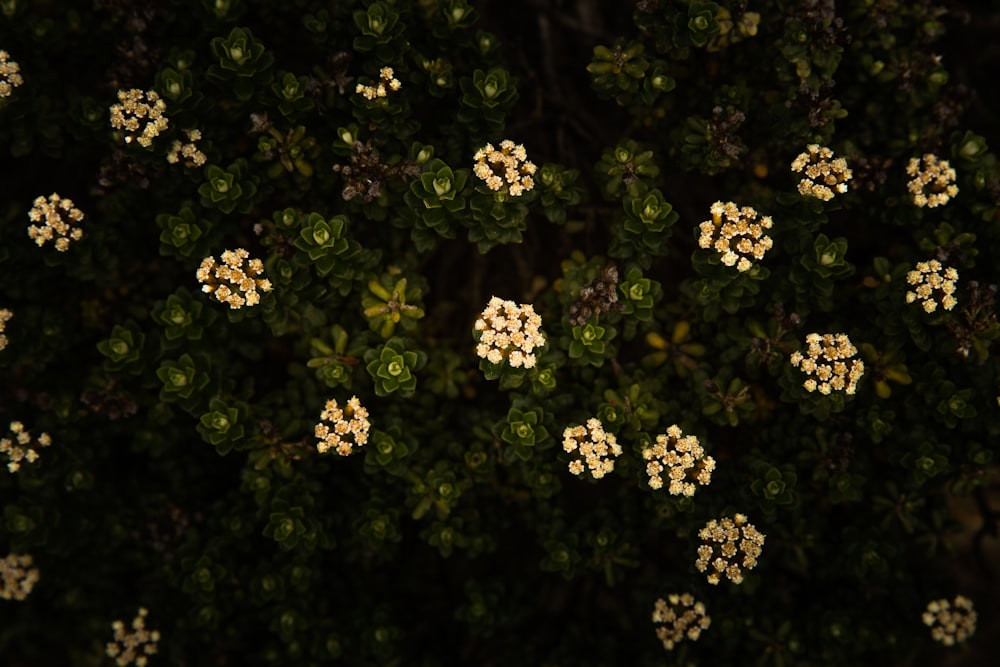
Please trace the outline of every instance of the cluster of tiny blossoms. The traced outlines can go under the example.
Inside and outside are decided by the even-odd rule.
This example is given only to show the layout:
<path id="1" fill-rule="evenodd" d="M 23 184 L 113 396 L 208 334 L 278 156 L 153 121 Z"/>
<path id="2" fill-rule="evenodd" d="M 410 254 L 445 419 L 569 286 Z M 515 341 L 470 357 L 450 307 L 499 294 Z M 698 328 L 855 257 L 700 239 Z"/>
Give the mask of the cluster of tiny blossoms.
<path id="1" fill-rule="evenodd" d="M 144 91 L 137 89 L 131 89 L 127 91 L 119 90 L 117 94 L 119 103 L 110 106 L 110 120 L 112 127 L 125 132 L 124 140 L 127 145 L 134 140 L 144 147 L 150 147 L 152 140 L 167 128 L 169 122 L 165 115 L 166 104 L 155 91 Z"/>
<path id="2" fill-rule="evenodd" d="M 157 651 L 157 643 L 160 639 L 160 633 L 156 630 L 148 630 L 145 626 L 145 618 L 149 612 L 144 608 L 140 608 L 137 615 L 131 623 L 131 631 L 127 631 L 123 621 L 117 620 L 111 624 L 114 633 L 113 641 L 106 643 L 106 655 L 114 659 L 116 664 L 120 667 L 125 667 L 133 663 L 138 667 L 144 667 L 148 661 L 148 656 L 154 655 Z"/>
<path id="3" fill-rule="evenodd" d="M 7 320 L 8 321 L 13 317 L 13 313 L 8 309 L 4 308 L 0 310 L 0 350 L 2 350 L 8 345 L 8 337 L 3 333 L 5 330 Z"/>
<path id="4" fill-rule="evenodd" d="M 806 374 L 807 378 L 802 385 L 809 392 L 818 391 L 827 396 L 833 391 L 844 391 L 849 395 L 854 395 L 858 381 L 864 373 L 864 363 L 859 359 L 852 359 L 858 353 L 846 334 L 825 334 L 811 333 L 806 338 L 807 347 L 806 356 L 796 350 L 790 357 L 790 363 Z"/>
<path id="5" fill-rule="evenodd" d="M 848 168 L 845 158 L 833 158 L 833 153 L 831 149 L 814 144 L 810 144 L 791 164 L 792 171 L 796 173 L 805 173 L 798 185 L 799 194 L 816 198 L 825 201 L 831 200 L 835 195 L 847 192 L 848 188 L 847 183 L 853 176 L 852 170 Z"/>
<path id="6" fill-rule="evenodd" d="M 43 432 L 33 444 L 31 435 L 19 421 L 14 421 L 9 424 L 10 437 L 0 438 L 0 453 L 5 454 L 8 459 L 7 468 L 10 473 L 15 473 L 20 469 L 22 460 L 32 464 L 40 457 L 35 447 L 43 448 L 51 445 L 51 439 L 49 435 Z"/>
<path id="7" fill-rule="evenodd" d="M 772 228 L 771 216 L 762 216 L 758 222 L 758 213 L 754 208 L 747 206 L 740 208 L 733 202 L 725 202 L 717 201 L 709 208 L 713 219 L 700 223 L 699 247 L 703 249 L 714 248 L 721 256 L 721 261 L 727 266 L 735 266 L 741 272 L 748 271 L 752 265 L 751 259 L 760 260 L 773 244 L 772 239 L 764 234 L 764 230 Z"/>
<path id="8" fill-rule="evenodd" d="M 179 140 L 174 140 L 169 151 L 167 152 L 166 159 L 169 163 L 174 164 L 179 163 L 183 157 L 183 165 L 188 168 L 196 168 L 204 165 L 207 160 L 207 156 L 198 148 L 196 142 L 201 140 L 202 136 L 200 130 L 194 129 L 186 129 L 182 131 L 189 141 L 185 144 Z"/>
<path id="9" fill-rule="evenodd" d="M 578 456 L 568 464 L 569 472 L 580 477 L 586 468 L 594 479 L 600 479 L 614 470 L 614 459 L 622 454 L 622 450 L 614 434 L 605 432 L 600 419 L 592 418 L 587 421 L 586 426 L 580 425 L 565 428 L 563 435 L 563 448 L 565 452 Z"/>
<path id="10" fill-rule="evenodd" d="M 512 140 L 503 140 L 498 151 L 490 142 L 474 154 L 473 173 L 486 184 L 489 189 L 498 192 L 505 189 L 510 196 L 519 196 L 533 188 L 534 184 L 532 176 L 536 171 L 536 164 L 527 160 L 525 147 L 520 144 L 515 145 Z"/>
<path id="11" fill-rule="evenodd" d="M 220 264 L 211 256 L 205 258 L 196 272 L 196 279 L 203 284 L 202 292 L 214 294 L 217 300 L 229 305 L 231 309 L 239 309 L 244 305 L 253 306 L 259 303 L 260 295 L 258 291 L 267 292 L 272 289 L 270 281 L 260 277 L 263 271 L 263 262 L 259 259 L 249 259 L 249 252 L 241 247 L 234 250 L 227 250 L 222 253 Z"/>
<path id="12" fill-rule="evenodd" d="M 20 74 L 20 69 L 18 63 L 8 59 L 9 55 L 5 50 L 0 50 L 0 98 L 8 97 L 11 93 L 14 87 L 22 85 L 23 79 Z"/>
<path id="13" fill-rule="evenodd" d="M 315 435 L 318 440 L 317 449 L 321 454 L 333 449 L 340 455 L 345 457 L 354 451 L 354 445 L 361 446 L 367 444 L 370 425 L 368 418 L 368 410 L 361 405 L 359 400 L 355 395 L 347 403 L 342 410 L 335 399 L 328 400 L 321 414 L 321 423 L 315 424 Z"/>
<path id="14" fill-rule="evenodd" d="M 22 601 L 28 596 L 39 579 L 39 569 L 32 567 L 33 561 L 31 555 L 11 554 L 0 560 L 0 599 Z"/>
<path id="15" fill-rule="evenodd" d="M 380 98 L 386 98 L 389 91 L 398 91 L 401 87 L 401 82 L 394 77 L 394 70 L 390 67 L 382 67 L 380 71 L 379 81 L 374 85 L 357 84 L 355 92 L 361 95 L 370 101 Z"/>
<path id="16" fill-rule="evenodd" d="M 912 201 L 916 206 L 933 208 L 947 203 L 951 198 L 956 196 L 959 190 L 954 183 L 956 179 L 956 173 L 947 160 L 940 160 L 933 154 L 926 154 L 921 158 L 911 158 L 906 168 L 906 172 L 911 178 L 907 185 Z"/>
<path id="17" fill-rule="evenodd" d="M 664 434 L 658 435 L 655 443 L 643 449 L 642 453 L 643 459 L 647 461 L 646 470 L 649 477 L 649 486 L 657 490 L 663 487 L 664 481 L 662 473 L 666 470 L 669 481 L 668 492 L 673 495 L 693 496 L 696 490 L 696 482 L 704 487 L 711 482 L 711 474 L 717 466 L 714 458 L 706 455 L 697 437 L 691 435 L 683 436 L 680 428 L 676 425 L 671 425 Z"/>
<path id="18" fill-rule="evenodd" d="M 931 628 L 931 635 L 933 639 L 947 646 L 951 646 L 958 642 L 963 642 L 975 632 L 977 617 L 972 601 L 968 598 L 959 595 L 950 603 L 946 598 L 930 602 L 922 616 L 923 623 Z"/>
<path id="19" fill-rule="evenodd" d="M 506 360 L 513 368 L 532 368 L 536 365 L 535 348 L 545 345 L 545 339 L 540 331 L 541 319 L 530 304 L 517 305 L 512 301 L 493 296 L 484 310 L 474 324 L 474 331 L 479 332 L 476 352 L 479 357 L 497 365 Z"/>
<path id="20" fill-rule="evenodd" d="M 701 602 L 696 602 L 693 596 L 689 593 L 682 594 L 670 594 L 666 600 L 660 598 L 655 601 L 652 616 L 653 623 L 661 626 L 656 629 L 656 634 L 666 650 L 673 650 L 677 643 L 686 638 L 695 641 L 700 637 L 702 631 L 708 629 L 711 623 L 711 617 L 707 615 L 705 605 Z"/>
<path id="21" fill-rule="evenodd" d="M 699 532 L 699 537 L 703 543 L 698 549 L 698 557 L 694 565 L 699 572 L 709 571 L 707 577 L 709 584 L 718 585 L 722 574 L 735 584 L 743 582 L 743 569 L 753 569 L 761 552 L 766 536 L 758 531 L 743 514 L 736 514 L 732 519 L 725 517 L 720 520 L 711 520 Z M 738 557 L 742 554 L 742 560 Z"/>
<path id="22" fill-rule="evenodd" d="M 52 193 L 48 198 L 40 196 L 34 200 L 32 209 L 28 213 L 29 220 L 33 223 L 42 223 L 29 225 L 27 229 L 28 235 L 40 247 L 44 246 L 48 241 L 54 241 L 55 248 L 62 253 L 68 249 L 71 240 L 80 240 L 83 235 L 82 229 L 71 225 L 62 218 L 64 213 L 72 222 L 79 222 L 83 220 L 84 214 L 74 206 L 74 202 L 68 198 L 63 198 L 56 193 Z"/>
<path id="23" fill-rule="evenodd" d="M 907 304 L 919 300 L 925 312 L 930 313 L 934 312 L 940 304 L 946 310 L 952 310 L 958 302 L 953 295 L 955 291 L 958 278 L 958 273 L 956 269 L 943 267 L 939 261 L 933 260 L 917 263 L 915 269 L 907 272 L 907 281 L 909 285 L 915 286 L 915 291 L 907 291 L 905 296 Z M 940 293 L 939 297 L 935 299 L 935 292 Z"/>

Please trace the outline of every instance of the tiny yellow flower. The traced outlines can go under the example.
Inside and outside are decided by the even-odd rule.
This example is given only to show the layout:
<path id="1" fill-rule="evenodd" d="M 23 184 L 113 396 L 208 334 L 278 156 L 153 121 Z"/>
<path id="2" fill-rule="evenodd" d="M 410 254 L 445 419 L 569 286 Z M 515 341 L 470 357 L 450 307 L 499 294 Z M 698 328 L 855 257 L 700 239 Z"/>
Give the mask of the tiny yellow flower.
<path id="1" fill-rule="evenodd" d="M 174 140 L 169 151 L 167 152 L 166 159 L 169 163 L 174 164 L 180 162 L 183 158 L 183 165 L 188 168 L 196 168 L 204 165 L 207 160 L 206 155 L 197 147 L 197 143 L 202 137 L 200 130 L 194 129 L 186 129 L 182 131 L 189 141 L 183 144 L 180 140 Z"/>
<path id="2" fill-rule="evenodd" d="M 713 219 L 700 223 L 699 247 L 703 249 L 714 249 L 720 254 L 722 263 L 728 266 L 735 266 L 741 272 L 749 271 L 753 264 L 753 260 L 761 260 L 766 252 L 773 246 L 772 239 L 763 232 L 774 225 L 770 216 L 762 216 L 758 222 L 758 213 L 754 208 L 747 206 L 740 208 L 733 202 L 716 201 L 709 209 Z"/>
<path id="3" fill-rule="evenodd" d="M 361 83 L 357 84 L 355 91 L 369 101 L 387 97 L 390 91 L 394 92 L 400 90 L 402 86 L 401 82 L 395 77 L 393 68 L 389 67 L 381 67 L 379 79 L 374 85 L 365 85 Z"/>
<path id="4" fill-rule="evenodd" d="M 44 448 L 50 446 L 52 441 L 48 433 L 42 433 L 33 444 L 29 430 L 25 429 L 22 423 L 18 421 L 12 421 L 9 426 L 10 436 L 0 438 L 0 454 L 4 454 L 8 458 L 7 468 L 10 473 L 17 473 L 21 468 L 22 462 L 34 463 L 40 457 L 37 448 Z"/>

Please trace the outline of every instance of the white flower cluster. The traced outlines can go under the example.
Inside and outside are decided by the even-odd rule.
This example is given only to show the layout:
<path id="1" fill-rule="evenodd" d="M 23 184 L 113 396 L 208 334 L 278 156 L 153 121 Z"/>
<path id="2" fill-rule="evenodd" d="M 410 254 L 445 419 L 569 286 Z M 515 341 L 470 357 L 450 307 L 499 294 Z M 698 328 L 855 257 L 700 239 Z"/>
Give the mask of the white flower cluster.
<path id="1" fill-rule="evenodd" d="M 254 306 L 260 302 L 260 292 L 269 292 L 272 288 L 270 281 L 261 277 L 264 265 L 260 259 L 249 259 L 249 252 L 241 247 L 235 250 L 227 250 L 222 253 L 220 264 L 211 256 L 205 258 L 196 272 L 196 279 L 203 284 L 202 292 L 214 294 L 217 300 L 229 305 L 231 309 L 240 309 L 243 305 Z"/>
<path id="2" fill-rule="evenodd" d="M 807 347 L 806 356 L 796 350 L 790 357 L 790 363 L 808 376 L 803 383 L 803 387 L 810 392 L 818 391 L 827 396 L 833 391 L 843 391 L 850 396 L 856 392 L 857 383 L 864 373 L 864 363 L 859 359 L 852 359 L 858 352 L 845 333 L 825 334 L 811 333 L 806 338 Z"/>
<path id="3" fill-rule="evenodd" d="M 30 431 L 25 429 L 22 423 L 18 421 L 14 421 L 9 424 L 10 436 L 0 438 L 0 453 L 5 454 L 8 459 L 7 468 L 10 473 L 15 473 L 20 470 L 22 461 L 33 463 L 39 458 L 39 454 L 35 447 L 43 448 L 51 445 L 51 437 L 46 433 L 42 432 L 33 444 Z"/>
<path id="4" fill-rule="evenodd" d="M 474 332 L 477 337 L 476 353 L 481 358 L 495 364 L 500 364 L 505 360 L 514 368 L 533 368 L 537 362 L 534 350 L 545 344 L 545 339 L 540 330 L 541 319 L 530 304 L 516 304 L 512 301 L 493 296 L 484 310 L 474 324 Z"/>
<path id="5" fill-rule="evenodd" d="M 380 71 L 380 77 L 378 82 L 374 85 L 366 85 L 358 83 L 356 87 L 355 92 L 361 95 L 367 100 L 372 101 L 379 98 L 383 98 L 387 97 L 389 91 L 398 91 L 402 87 L 400 81 L 394 77 L 394 70 L 390 67 L 382 67 Z"/>
<path id="6" fill-rule="evenodd" d="M 905 296 L 907 304 L 919 300 L 926 313 L 933 313 L 939 305 L 946 310 L 952 310 L 958 302 L 954 296 L 958 274 L 956 269 L 943 267 L 939 261 L 933 260 L 917 263 L 915 269 L 907 273 L 907 283 L 916 288 L 912 291 L 907 291 Z"/>
<path id="7" fill-rule="evenodd" d="M 71 241 L 82 239 L 83 233 L 81 228 L 72 226 L 62 218 L 64 213 L 70 221 L 79 222 L 83 220 L 84 214 L 76 208 L 72 199 L 60 197 L 57 193 L 52 193 L 48 198 L 40 196 L 34 200 L 32 209 L 28 213 L 29 220 L 34 223 L 43 223 L 30 225 L 27 229 L 29 237 L 40 247 L 44 246 L 48 241 L 54 241 L 55 249 L 63 253 L 67 250 Z"/>
<path id="8" fill-rule="evenodd" d="M 28 596 L 39 579 L 39 569 L 32 567 L 33 561 L 32 556 L 12 553 L 0 560 L 0 599 L 22 601 Z"/>
<path id="9" fill-rule="evenodd" d="M 165 115 L 166 105 L 163 99 L 154 91 L 144 91 L 137 89 L 131 89 L 127 91 L 119 90 L 117 94 L 119 103 L 110 106 L 110 120 L 112 127 L 125 132 L 124 140 L 127 145 L 134 140 L 144 147 L 150 147 L 152 140 L 168 127 L 169 121 Z"/>
<path id="10" fill-rule="evenodd" d="M 140 608 L 131 625 L 131 631 L 127 631 L 123 621 L 117 620 L 112 623 L 113 634 L 113 641 L 106 644 L 106 655 L 114 659 L 117 667 L 126 667 L 132 663 L 138 667 L 144 667 L 148 662 L 148 657 L 157 653 L 157 644 L 160 639 L 160 633 L 156 630 L 148 630 L 145 626 L 145 617 L 149 614 L 145 608 Z"/>
<path id="11" fill-rule="evenodd" d="M 832 150 L 826 147 L 822 147 L 818 144 L 811 144 L 806 147 L 806 151 L 797 156 L 790 166 L 794 173 L 802 173 L 804 177 L 800 181 L 798 185 L 799 194 L 816 198 L 825 201 L 829 201 L 837 194 L 847 193 L 848 188 L 847 183 L 853 176 L 852 170 L 848 168 L 845 158 L 834 158 Z"/>
<path id="12" fill-rule="evenodd" d="M 671 495 L 693 496 L 696 490 L 696 483 L 705 486 L 711 482 L 711 474 L 717 466 L 714 458 L 706 455 L 697 437 L 690 435 L 684 437 L 681 430 L 676 424 L 669 427 L 665 434 L 659 434 L 655 443 L 643 449 L 642 453 L 643 459 L 647 461 L 646 468 L 649 486 L 658 490 L 664 486 L 663 474 L 666 469 L 666 476 L 669 480 L 668 491 Z"/>
<path id="13" fill-rule="evenodd" d="M 969 598 L 959 595 L 950 602 L 946 599 L 931 601 L 922 615 L 923 623 L 931 628 L 931 637 L 946 646 L 950 646 L 965 641 L 976 631 L 977 614 L 972 602 Z"/>
<path id="14" fill-rule="evenodd" d="M 8 97 L 15 87 L 22 85 L 23 81 L 18 63 L 9 59 L 9 55 L 5 50 L 0 50 L 0 98 Z"/>
<path id="15" fill-rule="evenodd" d="M 368 410 L 361 405 L 357 397 L 353 396 L 342 409 L 334 399 L 328 400 L 321 415 L 321 422 L 315 425 L 314 434 L 318 440 L 317 449 L 321 454 L 333 449 L 341 456 L 346 456 L 352 453 L 355 445 L 362 446 L 367 443 L 370 426 L 368 418 Z"/>
<path id="16" fill-rule="evenodd" d="M 8 338 L 4 333 L 6 326 L 6 322 L 10 320 L 13 316 L 13 312 L 3 307 L 0 311 L 0 350 L 2 350 L 8 345 Z"/>
<path id="17" fill-rule="evenodd" d="M 721 261 L 727 266 L 735 266 L 741 272 L 748 271 L 754 263 L 750 259 L 760 260 L 773 245 L 772 239 L 763 232 L 774 225 L 770 216 L 762 216 L 758 222 L 758 213 L 754 208 L 747 206 L 740 208 L 733 202 L 716 201 L 710 208 L 712 219 L 701 223 L 700 228 L 699 247 L 703 249 L 715 249 L 721 256 Z"/>
<path id="18" fill-rule="evenodd" d="M 588 469 L 593 479 L 600 479 L 614 470 L 614 459 L 621 455 L 623 451 L 614 434 L 605 432 L 600 419 L 592 418 L 587 421 L 586 426 L 580 425 L 565 428 L 563 435 L 563 450 L 578 457 L 568 464 L 568 469 L 572 474 L 580 476 Z"/>
<path id="19" fill-rule="evenodd" d="M 166 159 L 170 164 L 178 164 L 183 158 L 183 165 L 188 168 L 196 168 L 204 165 L 207 160 L 207 156 L 199 149 L 196 142 L 200 141 L 202 137 L 201 131 L 197 129 L 186 129 L 182 131 L 188 140 L 186 144 L 178 140 L 174 140 L 169 151 L 167 152 Z"/>
<path id="20" fill-rule="evenodd" d="M 939 160 L 936 155 L 927 153 L 920 158 L 911 158 L 906 168 L 906 173 L 912 177 L 907 185 L 912 201 L 916 206 L 933 208 L 947 203 L 951 198 L 956 196 L 959 190 L 955 183 L 957 177 L 956 173 L 947 160 Z"/>
<path id="21" fill-rule="evenodd" d="M 488 189 L 499 192 L 506 188 L 507 193 L 512 196 L 519 196 L 532 189 L 534 184 L 533 177 L 537 169 L 535 164 L 527 160 L 526 151 L 522 144 L 515 145 L 512 140 L 503 140 L 498 151 L 490 142 L 474 154 L 473 174 L 486 183 Z"/>
<path id="22" fill-rule="evenodd" d="M 656 634 L 666 650 L 673 650 L 678 643 L 686 638 L 695 641 L 700 637 L 702 631 L 708 629 L 711 623 L 711 617 L 707 615 L 705 605 L 701 602 L 696 602 L 693 596 L 689 593 L 682 594 L 670 594 L 666 601 L 662 598 L 655 600 L 652 616 L 653 623 L 661 626 L 656 629 Z"/>
<path id="23" fill-rule="evenodd" d="M 694 566 L 700 572 L 709 571 L 707 579 L 710 584 L 717 585 L 723 574 L 736 585 L 743 582 L 743 569 L 753 569 L 761 553 L 766 536 L 758 531 L 748 520 L 746 516 L 738 513 L 733 518 L 725 517 L 720 520 L 710 520 L 698 534 L 703 543 L 698 549 L 698 557 Z"/>

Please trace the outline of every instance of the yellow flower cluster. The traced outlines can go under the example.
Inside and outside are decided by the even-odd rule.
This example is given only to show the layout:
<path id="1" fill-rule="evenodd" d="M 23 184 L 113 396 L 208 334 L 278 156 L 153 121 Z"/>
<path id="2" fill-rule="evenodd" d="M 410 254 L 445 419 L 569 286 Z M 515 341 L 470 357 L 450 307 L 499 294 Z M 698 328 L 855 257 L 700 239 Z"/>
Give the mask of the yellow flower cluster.
<path id="1" fill-rule="evenodd" d="M 791 164 L 792 171 L 796 173 L 804 173 L 804 177 L 799 181 L 798 190 L 800 194 L 827 201 L 831 200 L 835 195 L 847 192 L 848 188 L 847 183 L 853 176 L 852 170 L 848 168 L 845 158 L 834 158 L 832 150 L 817 144 L 810 144 Z"/>
<path id="2" fill-rule="evenodd" d="M 112 127 L 125 132 L 124 142 L 128 144 L 135 140 L 143 147 L 150 147 L 152 140 L 168 127 L 169 122 L 165 114 L 166 104 L 155 91 L 144 91 L 137 89 L 131 89 L 127 91 L 119 90 L 117 94 L 119 103 L 110 106 L 110 120 Z"/>
<path id="3" fill-rule="evenodd" d="M 64 213 L 72 222 L 81 222 L 85 215 L 74 206 L 74 202 L 68 198 L 62 198 L 57 193 L 53 193 L 47 198 L 40 196 L 34 200 L 32 209 L 28 213 L 29 220 L 34 223 L 43 223 L 29 225 L 27 229 L 29 237 L 40 247 L 44 246 L 48 241 L 54 241 L 55 248 L 62 253 L 68 249 L 71 240 L 78 240 L 82 238 L 83 232 L 81 228 L 72 226 L 62 218 Z"/>
<path id="4" fill-rule="evenodd" d="M 51 439 L 49 435 L 43 432 L 33 444 L 30 434 L 19 421 L 12 421 L 9 427 L 11 437 L 0 438 L 0 453 L 5 454 L 8 459 L 7 468 L 10 473 L 15 473 L 20 469 L 22 460 L 32 464 L 40 457 L 35 447 L 43 448 L 51 445 Z"/>
<path id="5" fill-rule="evenodd" d="M 684 437 L 681 430 L 676 424 L 669 427 L 665 434 L 658 435 L 655 443 L 643 449 L 642 453 L 643 459 L 647 461 L 646 470 L 649 477 L 648 485 L 656 491 L 664 486 L 663 473 L 666 469 L 669 481 L 668 492 L 673 495 L 693 496 L 696 490 L 696 483 L 706 487 L 711 481 L 711 474 L 717 466 L 714 458 L 706 455 L 697 437 L 690 435 Z"/>
<path id="6" fill-rule="evenodd" d="M 698 549 L 698 557 L 694 565 L 700 573 L 710 569 L 707 579 L 710 584 L 717 585 L 722 574 L 735 584 L 740 584 L 743 580 L 743 569 L 754 569 L 762 550 L 766 536 L 758 531 L 743 514 L 736 514 L 732 519 L 725 517 L 720 520 L 710 520 L 698 534 L 703 543 Z M 738 557 L 742 554 L 742 560 Z"/>
<path id="7" fill-rule="evenodd" d="M 490 142 L 474 154 L 473 173 L 486 184 L 489 189 L 498 192 L 504 190 L 511 196 L 519 196 L 533 188 L 534 184 L 532 176 L 537 169 L 535 164 L 527 160 L 525 147 L 520 144 L 515 145 L 512 140 L 503 140 L 498 151 Z"/>
<path id="8" fill-rule="evenodd" d="M 587 421 L 586 426 L 580 425 L 565 428 L 563 435 L 563 450 L 578 457 L 568 464 L 569 472 L 580 477 L 586 468 L 594 479 L 600 479 L 614 470 L 614 461 L 623 451 L 614 434 L 605 432 L 600 419 L 592 418 Z"/>
<path id="9" fill-rule="evenodd" d="M 380 98 L 384 98 L 388 96 L 388 91 L 398 91 L 401 87 L 401 82 L 394 77 L 394 70 L 390 67 L 382 67 L 380 71 L 380 77 L 378 82 L 374 85 L 357 84 L 355 92 L 363 96 L 370 101 Z"/>
<path id="10" fill-rule="evenodd" d="M 802 386 L 809 392 L 818 391 L 826 396 L 835 390 L 851 395 L 855 393 L 857 383 L 864 373 L 864 363 L 859 359 L 851 359 L 857 354 L 857 350 L 850 341 L 846 334 L 825 334 L 811 333 L 806 337 L 807 349 L 807 356 L 797 351 L 790 356 L 790 363 L 808 376 Z"/>
<path id="11" fill-rule="evenodd" d="M 315 425 L 315 435 L 318 440 L 317 447 L 320 454 L 325 453 L 332 448 L 341 456 L 346 456 L 354 452 L 354 445 L 363 446 L 368 442 L 368 436 L 370 425 L 368 418 L 368 410 L 361 405 L 359 400 L 355 395 L 342 410 L 335 399 L 328 400 L 320 418 L 331 425 L 322 422 Z"/>
<path id="12" fill-rule="evenodd" d="M 0 50 L 0 98 L 8 97 L 11 93 L 14 87 L 22 85 L 23 81 L 18 63 L 8 59 L 9 55 L 5 50 Z"/>
<path id="13" fill-rule="evenodd" d="M 953 295 L 955 291 L 958 278 L 958 271 L 952 267 L 944 268 L 938 260 L 917 263 L 915 269 L 907 273 L 907 283 L 915 287 L 915 291 L 907 291 L 905 296 L 907 304 L 919 300 L 926 313 L 933 313 L 939 305 L 934 292 L 939 292 L 940 305 L 946 310 L 952 310 L 958 302 Z"/>
<path id="14" fill-rule="evenodd" d="M 263 271 L 263 262 L 258 259 L 249 259 L 249 252 L 241 247 L 234 250 L 225 250 L 221 256 L 221 263 L 217 263 L 213 256 L 205 257 L 196 273 L 197 280 L 203 284 L 202 291 L 206 293 L 213 293 L 218 301 L 228 304 L 231 309 L 240 309 L 243 305 L 254 306 L 260 302 L 260 292 L 269 292 L 272 288 L 270 281 L 260 277 Z"/>
<path id="15" fill-rule="evenodd" d="M 31 555 L 10 554 L 0 560 L 0 599 L 22 601 L 28 596 L 39 579 L 39 569 L 32 567 L 33 561 Z"/>
<path id="16" fill-rule="evenodd" d="M 906 168 L 906 173 L 912 177 L 907 186 L 914 204 L 919 207 L 936 207 L 947 203 L 951 198 L 956 196 L 959 190 L 954 183 L 957 177 L 955 170 L 951 168 L 947 160 L 940 160 L 933 154 L 926 154 L 921 158 L 911 158 Z"/>
<path id="17" fill-rule="evenodd" d="M 202 136 L 200 130 L 194 129 L 186 129 L 182 131 L 189 141 L 183 144 L 180 140 L 174 140 L 166 156 L 166 160 L 172 164 L 179 163 L 183 157 L 183 165 L 188 168 L 196 168 L 204 165 L 207 160 L 206 156 L 197 146 L 196 142 L 201 140 Z"/>
<path id="18" fill-rule="evenodd" d="M 931 635 L 933 639 L 947 646 L 951 646 L 958 642 L 963 642 L 975 633 L 977 617 L 972 601 L 968 598 L 958 595 L 950 603 L 946 598 L 930 602 L 922 616 L 923 623 L 931 628 Z"/>
<path id="19" fill-rule="evenodd" d="M 160 633 L 156 630 L 148 630 L 145 626 L 145 617 L 149 614 L 146 608 L 140 608 L 137 615 L 131 623 L 131 631 L 127 631 L 123 621 L 117 620 L 111 624 L 114 633 L 113 641 L 106 643 L 106 655 L 114 659 L 116 664 L 120 667 L 134 664 L 138 667 L 144 667 L 148 661 L 148 657 L 157 653 L 157 643 L 160 639 Z"/>
<path id="20" fill-rule="evenodd" d="M 505 360 L 514 368 L 524 367 L 530 369 L 536 365 L 535 348 L 545 345 L 545 339 L 540 331 L 541 319 L 531 304 L 516 304 L 512 301 L 493 296 L 484 310 L 474 324 L 474 330 L 478 333 L 476 352 L 478 356 L 494 364 L 500 364 Z"/>
<path id="21" fill-rule="evenodd" d="M 773 244 L 772 239 L 764 234 L 764 230 L 771 228 L 773 224 L 770 216 L 763 216 L 757 222 L 758 214 L 754 208 L 747 206 L 738 208 L 734 202 L 725 202 L 717 201 L 709 208 L 713 219 L 700 223 L 699 247 L 703 249 L 714 248 L 721 256 L 722 263 L 729 267 L 735 265 L 740 272 L 748 271 L 752 265 L 751 258 L 760 260 Z"/>
<path id="22" fill-rule="evenodd" d="M 666 650 L 673 650 L 677 643 L 686 638 L 695 641 L 700 637 L 702 631 L 708 629 L 711 623 L 711 618 L 707 615 L 705 605 L 700 602 L 696 602 L 693 596 L 687 592 L 683 594 L 670 594 L 666 600 L 660 598 L 655 601 L 652 616 L 653 623 L 661 625 L 656 630 L 656 634 Z"/>
<path id="23" fill-rule="evenodd" d="M 13 317 L 13 313 L 8 309 L 4 308 L 0 310 L 0 350 L 2 350 L 8 345 L 8 337 L 3 333 L 5 330 L 7 320 L 8 321 Z"/>

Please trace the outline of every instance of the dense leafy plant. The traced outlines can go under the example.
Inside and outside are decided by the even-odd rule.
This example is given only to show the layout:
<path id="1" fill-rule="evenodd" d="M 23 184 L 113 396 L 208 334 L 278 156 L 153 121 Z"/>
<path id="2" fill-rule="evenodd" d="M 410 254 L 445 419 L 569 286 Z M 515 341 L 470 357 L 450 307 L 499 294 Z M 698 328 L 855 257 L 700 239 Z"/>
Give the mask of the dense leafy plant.
<path id="1" fill-rule="evenodd" d="M 132 663 L 131 646 L 149 647 L 148 665 L 662 665 L 857 665 L 980 664 L 998 622 L 987 548 L 996 532 L 1000 414 L 996 255 L 1000 253 L 1000 171 L 991 56 L 969 48 L 996 38 L 996 14 L 975 3 L 647 0 L 632 3 L 416 1 L 98 0 L 85 10 L 74 2 L 0 0 L 0 459 L 0 654 L 8 665 Z"/>

